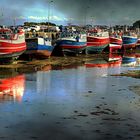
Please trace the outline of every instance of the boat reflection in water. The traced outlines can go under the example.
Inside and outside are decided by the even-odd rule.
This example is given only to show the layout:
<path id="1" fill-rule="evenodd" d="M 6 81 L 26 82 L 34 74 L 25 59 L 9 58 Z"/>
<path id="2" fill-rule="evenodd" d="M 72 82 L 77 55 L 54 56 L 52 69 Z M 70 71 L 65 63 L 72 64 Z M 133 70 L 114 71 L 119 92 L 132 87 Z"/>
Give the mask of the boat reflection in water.
<path id="1" fill-rule="evenodd" d="M 108 60 L 110 63 L 111 61 L 115 63 L 113 64 L 118 64 L 119 63 L 120 64 L 122 60 L 122 56 L 120 54 L 114 53 L 109 53 L 107 61 Z"/>
<path id="2" fill-rule="evenodd" d="M 136 61 L 138 67 L 139 65 L 140 67 L 140 53 L 135 53 L 135 58 L 136 56 L 137 62 Z"/>
<path id="3" fill-rule="evenodd" d="M 48 64 L 49 65 L 42 66 L 37 68 L 38 73 L 40 71 L 49 72 L 52 68 L 52 66 Z"/>
<path id="4" fill-rule="evenodd" d="M 98 76 L 106 76 L 108 74 L 109 68 L 116 68 L 112 70 L 114 71 L 113 72 L 117 70 L 118 74 L 120 72 L 120 68 L 122 61 L 122 59 L 120 55 L 114 54 L 109 54 L 108 57 L 103 57 L 95 58 L 94 60 L 88 61 L 85 63 L 85 66 L 88 68 L 94 68 L 95 75 Z M 96 69 L 96 73 L 95 71 Z"/>
<path id="5" fill-rule="evenodd" d="M 124 53 L 122 59 L 122 66 L 133 66 L 131 67 L 136 66 L 137 62 L 136 54 L 134 53 Z"/>
<path id="6" fill-rule="evenodd" d="M 88 61 L 85 63 L 86 67 L 89 67 L 87 68 L 92 67 L 100 67 L 104 68 L 113 67 L 120 67 L 122 62 L 122 57 L 120 55 L 116 54 L 109 54 L 109 56 L 107 57 L 103 57 L 95 58 L 95 59 L 91 61 Z"/>
<path id="7" fill-rule="evenodd" d="M 12 76 L 7 78 L 3 77 L 5 78 L 0 78 L 0 102 L 7 101 L 16 101 L 21 102 L 24 92 L 25 84 L 25 75 L 15 75 L 17 76 Z"/>

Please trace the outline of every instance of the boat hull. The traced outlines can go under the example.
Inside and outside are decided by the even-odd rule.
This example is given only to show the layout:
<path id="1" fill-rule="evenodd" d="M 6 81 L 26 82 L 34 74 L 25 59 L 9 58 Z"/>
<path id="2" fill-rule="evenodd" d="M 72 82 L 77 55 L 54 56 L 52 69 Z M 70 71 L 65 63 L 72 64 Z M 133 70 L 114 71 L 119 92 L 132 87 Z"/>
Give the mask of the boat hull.
<path id="1" fill-rule="evenodd" d="M 106 45 L 98 46 L 87 46 L 86 49 L 86 54 L 100 53 L 109 45 L 107 43 Z"/>
<path id="2" fill-rule="evenodd" d="M 57 45 L 61 48 L 64 55 L 71 55 L 76 54 L 74 55 L 82 53 L 85 49 L 86 47 L 86 42 L 78 42 L 71 40 L 59 40 L 57 43 Z"/>
<path id="3" fill-rule="evenodd" d="M 134 49 L 136 46 L 137 41 L 137 37 L 129 36 L 122 36 L 123 44 L 123 48 L 126 49 Z"/>
<path id="4" fill-rule="evenodd" d="M 100 37 L 88 36 L 87 38 L 87 42 L 86 53 L 88 54 L 97 53 L 101 53 L 109 44 L 109 37 Z"/>
<path id="5" fill-rule="evenodd" d="M 32 54 L 41 56 L 46 57 L 52 56 L 51 55 L 54 48 L 51 44 L 51 42 L 46 42 L 44 38 L 39 39 L 41 38 L 35 38 L 33 39 L 26 39 L 27 45 L 27 49 L 25 53 L 26 54 Z"/>
<path id="6" fill-rule="evenodd" d="M 4 58 L 8 59 L 7 58 L 13 59 L 13 57 L 17 57 L 16 58 L 22 54 L 26 49 L 26 45 L 24 33 L 22 32 L 16 34 L 12 34 L 10 31 L 9 34 L 7 34 L 7 37 L 6 34 L 4 34 L 3 33 L 0 37 L 0 56 L 1 60 L 6 59 Z M 8 35 L 12 35 L 10 36 L 12 37 L 8 37 Z M 6 33 L 6 31 L 4 32 Z M 5 35 L 4 37 L 3 35 L 4 35 Z"/>
<path id="7" fill-rule="evenodd" d="M 122 39 L 121 38 L 113 37 L 108 38 L 110 39 L 110 43 L 113 44 L 122 45 Z"/>

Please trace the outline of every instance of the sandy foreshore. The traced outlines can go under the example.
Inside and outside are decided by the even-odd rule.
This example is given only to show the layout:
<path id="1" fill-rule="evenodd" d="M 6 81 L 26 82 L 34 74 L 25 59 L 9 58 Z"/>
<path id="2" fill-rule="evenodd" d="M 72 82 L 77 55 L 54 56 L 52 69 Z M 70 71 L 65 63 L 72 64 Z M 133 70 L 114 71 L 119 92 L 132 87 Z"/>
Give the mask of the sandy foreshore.
<path id="1" fill-rule="evenodd" d="M 101 57 L 101 55 L 97 54 L 99 55 L 94 54 L 96 55 L 88 55 L 90 56 L 86 55 L 87 56 L 83 55 L 79 55 L 78 57 L 73 56 L 72 58 L 72 56 L 64 57 L 57 57 L 53 56 L 49 58 L 40 60 L 38 59 L 33 59 L 29 61 L 28 59 L 28 61 L 24 60 L 19 60 L 15 61 L 11 64 L 2 64 L 0 65 L 0 69 L 17 69 L 22 72 L 28 72 L 29 70 L 29 72 L 33 71 L 31 72 L 38 70 L 42 70 L 42 68 L 49 65 L 57 67 L 61 66 L 63 67 L 72 65 L 79 66 L 77 65 L 82 65 L 87 61 L 93 60 L 99 57 Z"/>

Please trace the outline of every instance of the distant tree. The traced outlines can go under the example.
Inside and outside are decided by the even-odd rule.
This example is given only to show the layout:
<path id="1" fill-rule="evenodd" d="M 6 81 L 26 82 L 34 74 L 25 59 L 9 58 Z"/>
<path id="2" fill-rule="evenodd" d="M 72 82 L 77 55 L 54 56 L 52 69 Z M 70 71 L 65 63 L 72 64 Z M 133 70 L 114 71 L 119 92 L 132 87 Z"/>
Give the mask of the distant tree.
<path id="1" fill-rule="evenodd" d="M 41 23 L 33 22 L 24 22 L 24 26 L 28 26 L 37 25 L 43 25 L 56 26 L 56 24 L 49 22 L 50 23 L 46 22 L 39 22 Z"/>
<path id="2" fill-rule="evenodd" d="M 133 24 L 134 29 L 135 28 L 140 28 L 140 20 L 139 20 L 135 22 Z"/>

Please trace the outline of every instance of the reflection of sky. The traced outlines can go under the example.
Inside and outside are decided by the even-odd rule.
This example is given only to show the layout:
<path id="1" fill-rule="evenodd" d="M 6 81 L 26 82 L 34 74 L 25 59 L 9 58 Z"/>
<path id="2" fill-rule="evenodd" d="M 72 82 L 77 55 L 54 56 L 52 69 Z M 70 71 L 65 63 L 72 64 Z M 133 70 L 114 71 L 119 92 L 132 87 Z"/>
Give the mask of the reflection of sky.
<path id="1" fill-rule="evenodd" d="M 65 69 L 60 71 L 58 70 L 49 71 L 45 72 L 38 72 L 31 75 L 28 75 L 26 79 L 27 81 L 26 85 L 27 85 L 26 89 L 28 93 L 27 96 L 32 100 L 36 98 L 45 100 L 44 99 L 45 95 L 47 99 L 52 100 L 68 100 L 72 102 L 73 98 L 78 98 L 82 95 L 86 96 L 85 95 L 89 92 L 87 91 L 93 91 L 93 93 L 105 94 L 109 92 L 113 92 L 112 84 L 113 85 L 117 85 L 118 87 L 122 84 L 120 84 L 121 79 L 119 77 L 117 78 L 110 76 L 112 74 L 118 74 L 125 71 L 129 69 L 136 69 L 134 68 L 123 67 L 105 68 L 92 68 L 78 67 L 78 69 Z M 114 84 L 111 79 L 115 79 Z"/>
<path id="2" fill-rule="evenodd" d="M 39 96 L 44 94 L 50 96 L 48 97 L 52 98 L 56 96 L 58 98 L 71 98 L 71 94 L 83 94 L 83 92 L 90 90 L 94 88 L 98 90 L 98 92 L 102 93 L 102 91 L 106 91 L 108 87 L 108 79 L 107 77 L 111 74 L 118 74 L 122 72 L 122 71 L 126 71 L 127 68 L 120 67 L 110 68 L 92 68 L 78 67 L 78 69 L 65 70 L 59 71 L 42 72 L 40 71 L 33 75 L 32 76 L 31 74 L 29 79 L 34 77 L 34 79 L 30 81 L 33 85 L 28 86 L 31 87 L 35 86 L 35 88 L 30 88 L 36 92 L 37 92 Z"/>
<path id="3" fill-rule="evenodd" d="M 66 96 L 69 95 L 69 91 L 71 94 L 71 92 L 75 93 L 82 92 L 84 88 L 85 82 L 85 77 L 84 72 L 85 74 L 85 69 L 81 67 L 82 68 L 77 69 L 73 69 L 71 74 L 71 71 L 64 70 L 60 72 L 59 71 L 55 71 L 52 73 L 48 73 L 38 72 L 37 75 L 37 91 L 39 91 L 39 93 L 44 93 L 51 92 L 52 95 L 55 94 L 62 96 Z M 80 75 L 83 73 L 83 76 Z"/>

